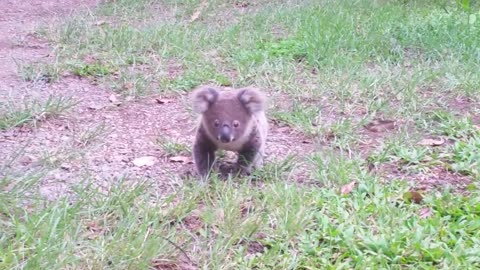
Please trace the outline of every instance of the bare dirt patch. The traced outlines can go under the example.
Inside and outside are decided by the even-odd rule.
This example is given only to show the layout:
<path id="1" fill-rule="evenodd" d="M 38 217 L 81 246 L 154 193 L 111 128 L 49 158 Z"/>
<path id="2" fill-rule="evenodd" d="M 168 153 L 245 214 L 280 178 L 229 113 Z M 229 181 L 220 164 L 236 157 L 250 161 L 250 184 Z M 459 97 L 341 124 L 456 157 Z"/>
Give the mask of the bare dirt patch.
<path id="1" fill-rule="evenodd" d="M 0 6 L 0 14 L 2 14 L 0 21 L 0 33 L 2 33 L 0 40 L 0 90 L 4 90 L 6 86 L 11 87 L 16 87 L 19 82 L 18 77 L 16 72 L 17 66 L 16 62 L 33 62 L 47 58 L 52 59 L 50 53 L 51 49 L 46 42 L 38 38 L 33 34 L 36 27 L 45 24 L 53 23 L 61 16 L 65 16 L 74 10 L 83 8 L 92 7 L 100 1 L 98 0 L 85 0 L 81 1 L 65 0 L 54 1 L 52 0 L 33 0 L 29 1 L 13 0 L 5 0 Z"/>
<path id="2" fill-rule="evenodd" d="M 2 56 L 0 76 L 2 80 L 0 90 L 1 96 L 8 97 L 19 102 L 25 99 L 44 99 L 50 95 L 71 97 L 78 102 L 76 106 L 60 117 L 36 123 L 37 127 L 25 126 L 0 132 L 0 154 L 5 158 L 2 165 L 7 169 L 4 173 L 19 176 L 27 172 L 40 171 L 46 174 L 42 179 L 40 189 L 46 197 L 51 199 L 67 194 L 73 184 L 88 180 L 106 189 L 124 177 L 133 180 L 142 178 L 151 180 L 161 192 L 167 192 L 185 177 L 193 174 L 193 164 L 189 162 L 172 162 L 172 159 L 157 142 L 157 138 L 166 138 L 181 144 L 190 146 L 194 134 L 193 130 L 195 118 L 188 112 L 185 97 L 170 99 L 166 103 L 162 97 L 151 96 L 131 101 L 122 99 L 106 87 L 91 84 L 88 80 L 71 77 L 64 77 L 58 82 L 49 84 L 44 82 L 26 83 L 19 78 L 15 61 L 28 63 L 40 61 L 48 62 L 52 60 L 50 45 L 31 34 L 37 23 L 51 23 L 60 15 L 64 16 L 79 6 L 92 6 L 98 2 L 92 0 L 79 3 L 71 1 L 9 1 L 0 7 L 4 23 L 0 26 L 0 30 L 7 34 L 0 41 L 0 51 Z M 273 127 L 271 131 L 269 156 L 276 159 L 284 157 L 293 151 L 300 152 L 304 150 L 297 142 L 302 140 L 287 130 Z M 152 157 L 152 164 L 136 165 L 133 160 L 143 157 Z"/>
<path id="3" fill-rule="evenodd" d="M 186 97 L 177 99 L 165 104 L 159 104 L 156 97 L 149 97 L 133 102 L 116 106 L 110 103 L 106 90 L 103 95 L 83 99 L 81 103 L 68 115 L 42 123 L 38 128 L 25 130 L 21 128 L 4 132 L 0 141 L 2 155 L 11 156 L 19 149 L 23 147 L 23 154 L 9 167 L 18 172 L 49 165 L 53 169 L 48 172 L 42 183 L 42 189 L 46 195 L 53 198 L 65 192 L 69 185 L 87 179 L 92 179 L 97 185 L 107 188 L 124 177 L 134 180 L 140 178 L 151 179 L 160 190 L 168 192 L 170 188 L 177 185 L 187 176 L 194 174 L 194 168 L 192 162 L 174 162 L 156 142 L 157 138 L 170 138 L 176 142 L 189 146 L 193 140 L 195 119 L 187 110 Z M 297 134 L 288 129 L 272 127 L 269 139 L 268 160 L 277 160 L 293 153 L 301 153 L 306 150 Z M 141 157 L 154 157 L 156 161 L 148 166 L 136 166 L 133 161 Z M 89 88 L 81 88 L 78 84 L 66 85 L 80 96 L 89 96 Z"/>

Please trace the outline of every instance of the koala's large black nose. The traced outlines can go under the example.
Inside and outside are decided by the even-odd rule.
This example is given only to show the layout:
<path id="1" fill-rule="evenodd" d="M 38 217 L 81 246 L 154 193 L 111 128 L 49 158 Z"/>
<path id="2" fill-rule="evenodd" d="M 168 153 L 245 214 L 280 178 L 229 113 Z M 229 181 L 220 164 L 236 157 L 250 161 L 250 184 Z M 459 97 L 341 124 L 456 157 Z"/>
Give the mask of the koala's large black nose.
<path id="1" fill-rule="evenodd" d="M 220 136 L 219 137 L 221 142 L 226 143 L 230 142 L 231 135 L 230 128 L 227 126 L 223 126 L 220 132 Z"/>

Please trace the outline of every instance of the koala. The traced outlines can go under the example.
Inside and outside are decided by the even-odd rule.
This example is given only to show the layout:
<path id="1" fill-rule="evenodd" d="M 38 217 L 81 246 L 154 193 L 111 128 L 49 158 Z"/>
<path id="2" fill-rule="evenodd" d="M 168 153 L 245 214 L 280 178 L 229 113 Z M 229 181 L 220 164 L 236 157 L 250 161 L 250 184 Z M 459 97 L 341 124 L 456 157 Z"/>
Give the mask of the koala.
<path id="1" fill-rule="evenodd" d="M 199 121 L 193 146 L 193 157 L 197 172 L 201 177 L 205 178 L 209 173 L 215 160 L 215 152 L 220 149 L 239 153 L 237 163 L 240 167 L 242 172 L 249 175 L 254 169 L 262 167 L 265 154 L 266 139 L 268 131 L 268 124 L 265 112 L 266 98 L 264 94 L 255 88 L 245 88 L 219 91 L 218 89 L 208 86 L 203 86 L 194 90 L 191 95 L 191 99 L 193 106 L 193 111 L 200 114 Z"/>

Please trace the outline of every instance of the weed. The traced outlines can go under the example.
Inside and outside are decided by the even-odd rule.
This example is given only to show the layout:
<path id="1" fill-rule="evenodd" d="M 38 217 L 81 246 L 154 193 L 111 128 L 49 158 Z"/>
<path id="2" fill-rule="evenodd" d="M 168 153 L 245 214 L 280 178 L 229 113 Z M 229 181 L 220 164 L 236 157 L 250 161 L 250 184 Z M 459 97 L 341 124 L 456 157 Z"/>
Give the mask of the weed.
<path id="1" fill-rule="evenodd" d="M 363 161 L 359 159 L 349 159 L 347 155 L 328 151 L 323 153 L 316 153 L 309 157 L 309 161 L 314 165 L 315 170 L 313 175 L 314 179 L 318 180 L 320 183 L 329 187 L 350 183 L 352 181 L 356 179 L 362 179 L 366 177 L 366 172 L 362 170 Z"/>
<path id="2" fill-rule="evenodd" d="M 466 142 L 461 141 L 457 141 L 453 146 L 452 153 L 453 151 L 452 160 L 453 162 L 452 167 L 454 170 L 462 172 L 473 175 L 478 180 L 480 176 L 480 134 L 468 139 Z"/>
<path id="3" fill-rule="evenodd" d="M 156 139 L 156 143 L 161 147 L 164 153 L 168 156 L 172 156 L 184 154 L 188 154 L 191 150 L 190 147 L 182 143 L 176 142 L 175 140 L 165 137 L 161 137 Z"/>
<path id="4" fill-rule="evenodd" d="M 48 83 L 52 82 L 58 79 L 59 77 L 60 70 L 58 66 L 54 64 L 35 63 L 33 64 L 20 65 L 19 71 L 21 78 L 25 81 L 37 82 L 42 81 Z"/>
<path id="5" fill-rule="evenodd" d="M 77 139 L 75 139 L 76 143 L 79 147 L 84 147 L 93 143 L 93 142 L 101 137 L 108 135 L 109 129 L 105 124 L 106 123 L 101 123 L 99 124 L 95 124 L 90 127 L 86 128 L 81 134 L 79 134 Z"/>
<path id="6" fill-rule="evenodd" d="M 275 57 L 292 58 L 292 60 L 300 60 L 305 56 L 304 49 L 300 41 L 292 39 L 285 39 L 275 42 L 268 42 L 260 45 L 258 50 L 265 50 L 268 55 Z"/>
<path id="7" fill-rule="evenodd" d="M 477 201 L 447 194 L 425 197 L 425 207 L 429 207 L 432 214 L 424 220 L 416 214 L 420 206 L 403 202 L 397 197 L 406 190 L 406 186 L 396 182 L 386 187 L 376 184 L 374 179 L 364 179 L 349 196 L 339 195 L 335 189 L 302 188 L 279 182 L 268 183 L 261 188 L 252 188 L 248 183 L 238 184 L 216 180 L 211 182 L 209 187 L 188 186 L 172 197 L 157 198 L 152 206 L 145 184 L 127 188 L 122 182 L 105 195 L 92 188 L 77 189 L 78 202 L 68 203 L 64 200 L 30 204 L 30 214 L 2 199 L 2 212 L 8 214 L 3 218 L 2 267 L 10 268 L 21 262 L 17 258 L 24 258 L 23 263 L 30 266 L 38 265 L 51 268 L 87 266 L 107 267 L 113 264 L 117 267 L 146 268 L 152 262 L 179 263 L 182 252 L 195 253 L 186 263 L 215 269 L 228 267 L 247 268 L 270 266 L 285 268 L 292 267 L 330 267 L 362 265 L 382 265 L 388 268 L 396 265 L 411 266 L 441 264 L 446 266 L 479 264 L 475 251 L 475 239 L 479 236 L 475 221 L 478 217 Z M 45 252 L 56 255 L 54 260 L 44 256 Z M 82 255 L 74 260 L 72 256 L 81 251 Z M 447 233 L 459 229 L 460 234 Z M 63 241 L 66 234 L 69 241 Z M 439 233 L 444 235 L 440 240 Z"/>
<path id="8" fill-rule="evenodd" d="M 290 174 L 293 169 L 295 168 L 295 164 L 298 159 L 294 156 L 290 155 L 285 158 L 286 159 L 273 161 L 265 164 L 261 169 L 254 171 L 253 178 L 261 179 L 261 180 L 266 182 L 271 181 L 276 181 L 277 179 L 288 178 L 292 177 Z"/>
<path id="9" fill-rule="evenodd" d="M 319 108 L 311 106 L 305 106 L 298 102 L 294 102 L 290 110 L 286 111 L 275 111 L 272 113 L 272 117 L 281 122 L 285 123 L 298 129 L 304 132 L 312 135 L 318 133 L 318 128 L 316 127 L 318 124 L 316 119 L 317 119 L 319 112 Z"/>
<path id="10" fill-rule="evenodd" d="M 112 88 L 117 92 L 130 96 L 140 96 L 146 93 L 149 88 L 152 84 L 152 80 L 151 76 L 146 75 L 140 72 L 122 72 L 118 79 L 112 81 Z"/>
<path id="11" fill-rule="evenodd" d="M 453 116 L 451 113 L 439 111 L 440 112 L 435 112 L 433 116 L 433 120 L 437 122 L 436 129 L 439 134 L 445 135 L 453 139 L 466 139 L 478 133 L 478 129 L 473 124 L 471 117 L 462 117 L 458 118 Z"/>
<path id="12" fill-rule="evenodd" d="M 91 77 L 89 76 L 96 77 L 101 77 L 109 74 L 113 72 L 108 66 L 103 65 L 99 63 L 95 63 L 91 64 L 83 64 L 72 68 L 74 74 L 81 77 Z"/>
<path id="13" fill-rule="evenodd" d="M 347 119 L 340 119 L 333 123 L 327 127 L 322 127 L 322 132 L 327 138 L 325 139 L 330 140 L 331 138 L 331 146 L 347 152 L 351 151 L 353 146 L 358 140 L 357 134 L 355 134 L 355 128 L 351 120 Z"/>

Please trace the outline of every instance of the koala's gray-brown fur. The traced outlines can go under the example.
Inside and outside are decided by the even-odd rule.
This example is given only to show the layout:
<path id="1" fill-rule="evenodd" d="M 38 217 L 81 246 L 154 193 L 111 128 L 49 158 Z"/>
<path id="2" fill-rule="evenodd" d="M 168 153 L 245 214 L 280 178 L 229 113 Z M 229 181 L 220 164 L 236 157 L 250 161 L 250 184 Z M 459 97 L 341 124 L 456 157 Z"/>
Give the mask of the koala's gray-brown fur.
<path id="1" fill-rule="evenodd" d="M 193 110 L 200 115 L 200 121 L 195 138 L 193 149 L 193 155 L 196 168 L 199 175 L 203 177 L 207 176 L 215 160 L 215 152 L 220 149 L 237 152 L 239 154 L 238 163 L 246 174 L 250 174 L 253 168 L 258 168 L 262 166 L 265 153 L 265 147 L 268 130 L 268 125 L 265 113 L 265 107 L 266 99 L 262 92 L 254 88 L 246 88 L 221 91 L 213 87 L 207 86 L 203 86 L 193 91 L 191 95 L 193 106 Z"/>

